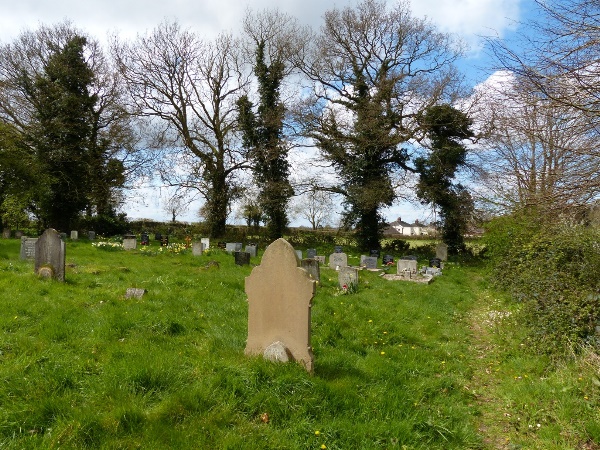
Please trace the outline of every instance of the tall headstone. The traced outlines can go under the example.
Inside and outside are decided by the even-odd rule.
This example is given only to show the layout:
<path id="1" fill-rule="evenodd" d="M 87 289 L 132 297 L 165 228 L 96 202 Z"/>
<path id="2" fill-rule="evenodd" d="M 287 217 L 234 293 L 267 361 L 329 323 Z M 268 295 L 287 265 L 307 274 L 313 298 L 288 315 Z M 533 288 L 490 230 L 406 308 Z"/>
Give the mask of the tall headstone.
<path id="1" fill-rule="evenodd" d="M 78 240 L 78 231 L 76 230 L 72 230 L 70 234 L 70 238 L 73 240 Z"/>
<path id="2" fill-rule="evenodd" d="M 133 250 L 137 248 L 137 240 L 135 235 L 124 235 L 123 240 L 123 248 L 126 250 Z"/>
<path id="3" fill-rule="evenodd" d="M 440 259 L 442 261 L 447 261 L 448 253 L 448 248 L 447 244 L 443 243 L 441 243 L 436 246 L 436 258 Z"/>
<path id="4" fill-rule="evenodd" d="M 313 248 L 309 248 L 311 249 L 307 249 L 307 258 L 315 258 L 317 255 L 317 250 Z"/>
<path id="5" fill-rule="evenodd" d="M 30 238 L 23 236 L 21 238 L 20 259 L 35 259 L 35 246 L 38 238 Z"/>
<path id="6" fill-rule="evenodd" d="M 204 250 L 204 244 L 201 242 L 193 242 L 192 245 L 192 255 L 195 256 L 200 256 L 203 254 Z"/>
<path id="7" fill-rule="evenodd" d="M 338 275 L 339 288 L 344 288 L 345 285 L 347 289 L 352 289 L 352 287 L 356 288 L 358 284 L 358 268 L 347 267 L 340 267 Z"/>
<path id="8" fill-rule="evenodd" d="M 313 258 L 307 258 L 301 260 L 301 267 L 307 271 L 312 278 L 319 282 L 320 282 L 320 266 L 318 261 Z"/>
<path id="9" fill-rule="evenodd" d="M 285 360 L 285 356 L 302 363 L 307 371 L 313 372 L 313 356 L 310 341 L 311 302 L 316 290 L 316 281 L 311 279 L 306 271 L 298 267 L 299 263 L 293 247 L 285 240 L 280 238 L 267 247 L 262 258 L 261 264 L 253 269 L 251 275 L 245 279 L 245 288 L 249 303 L 248 324 L 248 337 L 245 353 L 251 355 L 259 355 L 278 360 Z"/>
<path id="10" fill-rule="evenodd" d="M 204 248 L 205 250 L 210 248 L 210 238 L 201 238 L 200 241 L 204 246 Z"/>
<path id="11" fill-rule="evenodd" d="M 88 231 L 88 239 L 91 240 L 95 240 L 96 236 L 96 232 L 94 231 Z"/>
<path id="12" fill-rule="evenodd" d="M 235 253 L 234 251 L 235 264 L 241 266 L 245 265 L 249 265 L 250 261 L 250 254 L 246 252 L 236 251 Z"/>
<path id="13" fill-rule="evenodd" d="M 332 253 L 329 257 L 329 267 L 333 269 L 342 268 L 340 267 L 345 267 L 348 265 L 347 260 L 347 255 L 344 253 L 334 252 L 336 253 Z"/>
<path id="14" fill-rule="evenodd" d="M 9 228 L 4 228 L 3 230 L 2 237 L 5 239 L 9 239 L 11 236 L 11 229 Z"/>
<path id="15" fill-rule="evenodd" d="M 35 245 L 35 273 L 44 277 L 48 276 L 60 281 L 64 281 L 65 277 L 65 264 L 66 248 L 65 243 L 60 237 L 57 231 L 53 229 L 47 229 L 37 241 Z"/>

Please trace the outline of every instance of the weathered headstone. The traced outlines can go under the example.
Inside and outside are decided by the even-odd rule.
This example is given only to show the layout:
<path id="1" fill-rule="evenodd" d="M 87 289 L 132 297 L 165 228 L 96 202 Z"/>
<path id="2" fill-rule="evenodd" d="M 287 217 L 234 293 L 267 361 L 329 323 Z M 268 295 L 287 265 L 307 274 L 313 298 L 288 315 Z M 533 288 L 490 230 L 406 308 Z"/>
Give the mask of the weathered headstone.
<path id="1" fill-rule="evenodd" d="M 142 233 L 141 236 L 140 240 L 140 244 L 145 246 L 150 245 L 150 238 L 148 234 L 149 233 Z"/>
<path id="2" fill-rule="evenodd" d="M 24 232 L 22 230 L 19 230 L 15 231 L 15 237 L 16 239 L 20 239 L 24 236 Z"/>
<path id="3" fill-rule="evenodd" d="M 318 255 L 313 258 L 317 261 L 318 261 L 320 265 L 325 265 L 326 261 L 326 257 L 323 255 Z"/>
<path id="4" fill-rule="evenodd" d="M 341 246 L 335 246 L 334 249 L 334 253 L 342 253 L 343 251 L 343 247 Z"/>
<path id="5" fill-rule="evenodd" d="M 78 231 L 76 230 L 72 230 L 70 234 L 70 238 L 73 240 L 78 240 Z"/>
<path id="6" fill-rule="evenodd" d="M 137 248 L 137 240 L 135 235 L 124 235 L 123 238 L 123 248 L 126 250 L 133 250 Z"/>
<path id="7" fill-rule="evenodd" d="M 397 263 L 397 274 L 403 274 L 406 272 L 412 273 L 416 273 L 417 271 L 417 261 L 415 260 L 408 260 L 400 259 Z"/>
<path id="8" fill-rule="evenodd" d="M 348 265 L 347 260 L 347 255 L 344 253 L 339 253 L 335 252 L 337 253 L 332 253 L 329 257 L 329 267 L 333 269 L 342 268 L 340 267 L 345 267 Z"/>
<path id="9" fill-rule="evenodd" d="M 315 258 L 317 255 L 317 250 L 313 248 L 309 248 L 311 249 L 307 249 L 307 258 Z"/>
<path id="10" fill-rule="evenodd" d="M 344 285 L 348 289 L 356 288 L 358 284 L 358 268 L 347 267 L 340 267 L 338 275 L 339 288 L 344 288 Z"/>
<path id="11" fill-rule="evenodd" d="M 43 277 L 49 276 L 60 281 L 64 281 L 65 277 L 65 264 L 66 248 L 65 243 L 60 237 L 57 231 L 53 229 L 47 229 L 37 241 L 35 244 L 35 273 Z"/>
<path id="12" fill-rule="evenodd" d="M 162 235 L 160 242 L 161 246 L 168 246 L 169 244 L 169 236 L 167 235 Z"/>
<path id="13" fill-rule="evenodd" d="M 226 243 L 226 245 L 225 249 L 228 253 L 232 253 L 241 251 L 242 249 L 242 243 Z"/>
<path id="14" fill-rule="evenodd" d="M 364 262 L 367 257 L 366 255 L 360 255 L 360 266 L 364 266 Z"/>
<path id="15" fill-rule="evenodd" d="M 319 282 L 320 282 L 320 269 L 319 262 L 313 258 L 307 258 L 301 260 L 301 267 L 307 271 L 312 278 Z"/>
<path id="16" fill-rule="evenodd" d="M 373 248 L 370 252 L 370 256 L 372 257 L 379 258 L 380 256 L 380 250 L 374 249 Z"/>
<path id="17" fill-rule="evenodd" d="M 285 239 L 278 239 L 267 247 L 262 258 L 261 264 L 253 269 L 251 275 L 245 279 L 245 288 L 249 303 L 248 322 L 248 337 L 245 353 L 251 355 L 262 355 L 269 358 L 272 353 L 282 356 L 286 353 L 291 359 L 301 362 L 307 371 L 313 372 L 313 356 L 310 344 L 310 322 L 311 302 L 316 290 L 316 281 L 311 279 L 307 272 L 299 267 L 297 256 L 292 246 Z"/>
<path id="18" fill-rule="evenodd" d="M 96 232 L 94 231 L 88 231 L 88 239 L 91 240 L 95 240 L 96 236 Z"/>
<path id="19" fill-rule="evenodd" d="M 67 237 L 67 234 L 64 232 L 60 232 L 62 233 L 59 233 L 60 238 L 64 241 Z"/>
<path id="20" fill-rule="evenodd" d="M 393 264 L 394 260 L 393 256 L 391 255 L 387 255 L 387 254 L 383 256 L 382 260 L 382 264 L 385 266 L 387 266 Z"/>
<path id="21" fill-rule="evenodd" d="M 430 263 L 429 266 L 432 267 L 441 268 L 441 264 L 442 260 L 439 258 L 433 258 L 428 262 Z"/>
<path id="22" fill-rule="evenodd" d="M 235 264 L 241 266 L 245 265 L 249 265 L 250 261 L 250 254 L 246 252 L 239 251 L 235 251 L 237 252 L 234 252 Z"/>
<path id="23" fill-rule="evenodd" d="M 302 250 L 295 250 L 296 254 L 297 255 L 299 260 L 302 260 L 303 259 L 303 255 Z"/>
<path id="24" fill-rule="evenodd" d="M 138 288 L 127 288 L 125 296 L 126 299 L 133 298 L 141 299 L 146 292 L 147 292 L 146 289 Z"/>
<path id="25" fill-rule="evenodd" d="M 370 256 L 372 257 L 365 257 L 364 260 L 364 264 L 367 269 L 377 269 L 378 258 L 376 257 Z"/>
<path id="26" fill-rule="evenodd" d="M 205 250 L 210 248 L 210 238 L 201 238 L 200 241 L 204 246 L 204 248 Z"/>
<path id="27" fill-rule="evenodd" d="M 39 238 L 30 238 L 23 236 L 21 238 L 20 259 L 35 259 L 35 245 L 38 239 Z"/>
<path id="28" fill-rule="evenodd" d="M 5 239 L 9 239 L 11 236 L 11 230 L 12 229 L 7 228 L 3 229 L 2 237 Z"/>
<path id="29" fill-rule="evenodd" d="M 255 245 L 246 245 L 245 250 L 245 252 L 250 254 L 251 257 L 256 257 L 257 255 L 257 246 Z"/>
<path id="30" fill-rule="evenodd" d="M 155 233 L 155 238 L 154 236 L 155 241 L 161 241 L 162 239 L 162 234 L 160 233 Z"/>
<path id="31" fill-rule="evenodd" d="M 217 246 L 219 249 L 226 250 L 227 246 L 227 243 L 223 242 L 218 242 Z"/>
<path id="32" fill-rule="evenodd" d="M 448 253 L 448 248 L 447 244 L 443 243 L 441 243 L 436 246 L 436 258 L 440 259 L 442 261 L 447 261 Z"/>
<path id="33" fill-rule="evenodd" d="M 193 242 L 192 245 L 192 255 L 195 256 L 200 256 L 203 254 L 204 250 L 204 244 L 201 242 Z"/>

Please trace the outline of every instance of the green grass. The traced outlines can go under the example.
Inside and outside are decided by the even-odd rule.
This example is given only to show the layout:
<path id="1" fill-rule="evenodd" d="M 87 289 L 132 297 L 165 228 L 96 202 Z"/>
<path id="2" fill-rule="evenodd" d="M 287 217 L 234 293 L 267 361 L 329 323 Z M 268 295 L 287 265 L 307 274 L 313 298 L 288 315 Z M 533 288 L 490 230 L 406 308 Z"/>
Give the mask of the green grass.
<path id="1" fill-rule="evenodd" d="M 18 260 L 19 240 L 1 240 L 0 251 L 0 449 L 86 448 L 371 449 L 595 448 L 600 445 L 598 367 L 596 356 L 590 352 L 559 364 L 524 352 L 516 308 L 488 289 L 481 268 L 450 263 L 442 276 L 429 286 L 387 281 L 373 273 L 361 271 L 358 292 L 345 296 L 338 290 L 336 271 L 322 268 L 322 280 L 312 306 L 312 345 L 315 358 L 314 374 L 307 374 L 299 364 L 282 365 L 244 356 L 247 327 L 247 305 L 243 281 L 253 268 L 235 266 L 231 256 L 219 251 L 197 258 L 188 253 L 160 255 L 154 242 L 150 253 L 99 250 L 86 241 L 68 242 L 66 283 L 43 281 L 33 275 L 33 262 Z M 124 299 L 127 287 L 145 288 L 148 293 L 141 299 Z M 489 323 L 490 311 L 511 311 L 509 318 Z M 350 263 L 357 263 L 360 255 L 350 252 Z M 214 259 L 220 267 L 206 267 Z"/>

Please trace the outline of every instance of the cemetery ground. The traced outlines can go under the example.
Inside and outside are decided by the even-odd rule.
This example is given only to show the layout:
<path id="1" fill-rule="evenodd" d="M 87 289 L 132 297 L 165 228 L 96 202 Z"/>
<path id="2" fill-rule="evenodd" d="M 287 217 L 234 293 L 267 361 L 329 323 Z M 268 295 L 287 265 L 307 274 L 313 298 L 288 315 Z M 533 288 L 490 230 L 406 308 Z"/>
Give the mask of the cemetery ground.
<path id="1" fill-rule="evenodd" d="M 217 249 L 196 258 L 181 246 L 160 250 L 154 241 L 149 248 L 130 251 L 93 247 L 89 241 L 67 242 L 65 282 L 39 279 L 33 273 L 33 262 L 19 260 L 19 240 L 0 240 L 0 449 L 58 448 L 295 449 L 600 449 L 600 357 L 586 348 L 560 361 L 530 353 L 518 317 L 520 308 L 489 288 L 483 263 L 451 261 L 431 285 L 385 280 L 373 272 L 361 271 L 358 291 L 347 293 L 338 288 L 336 271 L 324 267 L 312 306 L 313 375 L 295 363 L 282 364 L 244 355 L 248 310 L 243 281 L 253 267 L 235 265 L 233 257 Z M 126 289 L 133 287 L 148 291 L 140 298 L 125 298 Z M 358 265 L 360 253 L 348 251 L 350 264 Z M 262 252 L 250 264 L 259 265 Z"/>

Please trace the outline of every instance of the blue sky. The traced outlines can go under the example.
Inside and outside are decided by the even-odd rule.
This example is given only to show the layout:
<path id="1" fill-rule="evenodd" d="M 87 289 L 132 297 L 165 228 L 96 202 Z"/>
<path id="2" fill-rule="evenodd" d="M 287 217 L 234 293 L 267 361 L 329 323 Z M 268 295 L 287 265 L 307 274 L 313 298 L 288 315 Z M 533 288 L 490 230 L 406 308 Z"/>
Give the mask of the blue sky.
<path id="1" fill-rule="evenodd" d="M 162 0 L 104 0 L 100 1 L 62 0 L 43 2 L 36 0 L 21 0 L 16 2 L 1 0 L 2 12 L 0 19 L 0 43 L 10 42 L 23 30 L 36 28 L 40 23 L 53 24 L 68 18 L 78 27 L 101 40 L 105 40 L 108 34 L 116 32 L 123 37 L 132 38 L 151 29 L 166 18 L 178 20 L 182 25 L 196 30 L 210 38 L 222 31 L 237 31 L 240 27 L 241 20 L 247 7 L 255 11 L 276 6 L 281 10 L 296 17 L 303 23 L 318 28 L 323 14 L 327 9 L 355 4 L 353 0 L 337 0 L 333 2 L 321 0 L 248 0 L 222 0 L 215 2 L 196 0 L 182 0 L 166 2 Z M 465 74 L 471 86 L 483 82 L 493 71 L 492 63 L 483 44 L 483 37 L 490 36 L 502 39 L 511 38 L 524 29 L 520 24 L 535 14 L 535 4 L 533 0 L 412 0 L 413 15 L 420 17 L 426 16 L 442 30 L 454 34 L 463 40 L 470 49 L 458 66 Z M 144 217 L 163 220 L 169 217 L 162 209 L 160 197 L 162 191 L 146 191 L 143 201 L 133 200 L 126 205 L 125 210 L 132 219 Z M 386 211 L 387 218 L 391 221 L 399 217 L 409 221 L 429 219 L 429 211 L 409 204 L 399 204 Z M 191 221 L 198 220 L 196 212 L 199 206 L 195 203 L 181 219 Z M 293 224 L 304 224 L 298 220 Z M 396 1 L 388 0 L 390 5 Z"/>

